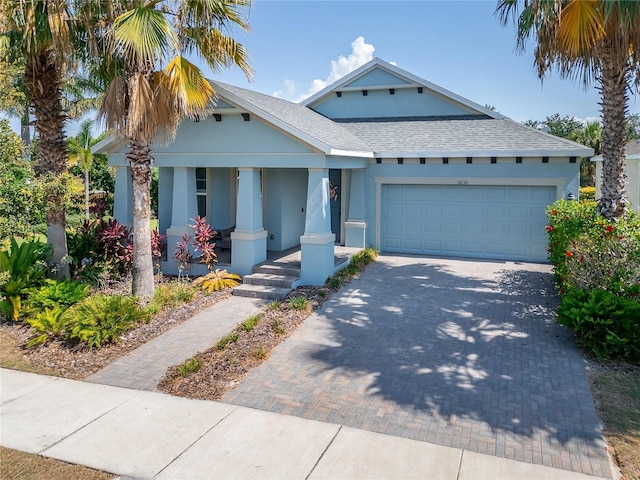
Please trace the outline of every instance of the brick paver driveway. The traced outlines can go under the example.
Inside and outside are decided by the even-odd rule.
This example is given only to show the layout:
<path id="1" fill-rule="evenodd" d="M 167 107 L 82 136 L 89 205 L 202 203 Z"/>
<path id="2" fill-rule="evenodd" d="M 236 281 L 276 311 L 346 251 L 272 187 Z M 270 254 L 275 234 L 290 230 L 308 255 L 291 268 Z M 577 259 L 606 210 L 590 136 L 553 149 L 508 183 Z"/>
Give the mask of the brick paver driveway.
<path id="1" fill-rule="evenodd" d="M 585 374 L 584 364 L 570 333 L 553 322 L 557 299 L 553 291 L 551 269 L 548 265 L 490 262 L 403 256 L 381 256 L 364 273 L 329 301 L 236 388 L 225 395 L 225 402 L 390 434 L 605 477 L 612 476 Z"/>

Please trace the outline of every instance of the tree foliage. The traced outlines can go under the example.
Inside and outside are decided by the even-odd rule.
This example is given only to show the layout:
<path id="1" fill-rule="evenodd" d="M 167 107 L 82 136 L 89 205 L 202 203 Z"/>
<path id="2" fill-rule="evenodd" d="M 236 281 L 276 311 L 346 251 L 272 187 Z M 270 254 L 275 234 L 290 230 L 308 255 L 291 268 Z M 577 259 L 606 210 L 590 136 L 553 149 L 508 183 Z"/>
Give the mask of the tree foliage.
<path id="1" fill-rule="evenodd" d="M 24 236 L 33 232 L 33 225 L 43 221 L 42 211 L 35 200 L 35 194 L 29 162 L 23 156 L 23 144 L 19 136 L 12 131 L 7 120 L 0 120 L 0 240 L 12 236 Z"/>

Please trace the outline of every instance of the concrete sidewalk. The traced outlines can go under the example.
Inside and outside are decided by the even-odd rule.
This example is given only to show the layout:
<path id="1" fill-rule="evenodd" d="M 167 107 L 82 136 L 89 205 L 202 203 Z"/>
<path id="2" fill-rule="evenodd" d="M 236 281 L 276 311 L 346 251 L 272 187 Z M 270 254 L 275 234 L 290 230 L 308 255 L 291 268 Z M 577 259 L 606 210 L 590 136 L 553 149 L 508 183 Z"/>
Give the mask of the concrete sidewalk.
<path id="1" fill-rule="evenodd" d="M 536 478 L 541 479 L 592 480 L 596 477 L 571 472 L 368 431 L 215 402 L 191 400 L 148 391 L 141 391 L 0 369 L 0 442 L 2 446 L 51 457 L 120 475 L 137 478 L 178 479 L 218 478 L 231 479 L 254 478 L 301 479 L 423 478 L 443 480 Z"/>

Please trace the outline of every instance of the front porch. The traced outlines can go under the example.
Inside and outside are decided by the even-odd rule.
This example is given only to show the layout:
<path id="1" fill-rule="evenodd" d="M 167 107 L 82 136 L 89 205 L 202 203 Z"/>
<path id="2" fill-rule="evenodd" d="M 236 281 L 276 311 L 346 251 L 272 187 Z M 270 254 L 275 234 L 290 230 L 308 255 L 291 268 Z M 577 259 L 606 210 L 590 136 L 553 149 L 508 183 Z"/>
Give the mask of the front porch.
<path id="1" fill-rule="evenodd" d="M 298 246 L 282 252 L 267 251 L 267 260 L 253 267 L 252 273 L 243 276 L 243 284 L 233 290 L 234 295 L 256 298 L 274 299 L 282 299 L 295 288 L 303 284 L 300 279 L 302 260 L 302 248 Z M 334 246 L 334 265 L 332 274 L 347 266 L 352 256 L 362 249 L 350 247 Z M 217 267 L 231 269 L 231 253 L 225 250 L 220 252 L 218 256 L 219 261 Z"/>

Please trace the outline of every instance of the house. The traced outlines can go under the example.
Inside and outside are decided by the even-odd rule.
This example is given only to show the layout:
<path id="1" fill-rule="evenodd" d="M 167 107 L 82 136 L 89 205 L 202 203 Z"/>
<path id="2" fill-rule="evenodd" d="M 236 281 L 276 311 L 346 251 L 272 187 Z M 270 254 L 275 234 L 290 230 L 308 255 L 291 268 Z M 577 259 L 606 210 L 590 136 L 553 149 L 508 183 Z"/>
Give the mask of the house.
<path id="1" fill-rule="evenodd" d="M 640 213 L 640 139 L 636 139 L 626 144 L 625 148 L 626 162 L 626 167 L 625 172 L 627 176 L 625 183 L 627 198 L 633 210 Z M 596 199 L 600 198 L 601 194 L 602 175 L 603 167 L 603 158 L 601 154 L 591 159 L 596 164 Z"/>
<path id="2" fill-rule="evenodd" d="M 206 215 L 216 230 L 231 229 L 231 270 L 245 275 L 266 258 L 267 251 L 283 251 L 300 245 L 302 261 L 299 284 L 321 285 L 334 271 L 334 245 L 363 248 L 368 245 L 389 252 L 542 262 L 547 260 L 544 207 L 579 190 L 579 158 L 594 153 L 588 147 L 529 128 L 384 61 L 376 58 L 299 104 L 219 82 L 212 82 L 218 96 L 213 116 L 199 121 L 183 120 L 171 145 L 154 147 L 152 154 L 159 169 L 159 229 L 167 235 L 169 257 L 163 265 L 165 272 L 176 273 L 176 262 L 170 255 L 196 215 Z M 125 144 L 112 138 L 99 145 L 96 151 L 109 154 L 109 161 L 117 170 L 114 216 L 122 223 L 132 225 L 132 199 Z"/>

